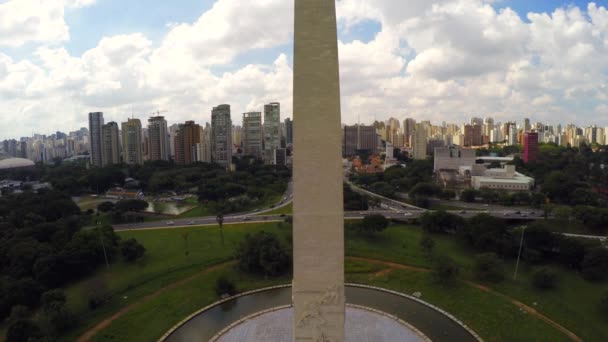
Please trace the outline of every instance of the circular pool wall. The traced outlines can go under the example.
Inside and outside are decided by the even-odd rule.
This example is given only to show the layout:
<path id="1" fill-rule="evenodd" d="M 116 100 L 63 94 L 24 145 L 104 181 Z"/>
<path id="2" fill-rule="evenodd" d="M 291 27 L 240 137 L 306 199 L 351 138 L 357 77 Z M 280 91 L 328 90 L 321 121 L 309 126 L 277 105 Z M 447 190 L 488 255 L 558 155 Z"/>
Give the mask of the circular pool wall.
<path id="1" fill-rule="evenodd" d="M 452 316 L 441 310 L 412 297 L 386 290 L 350 284 L 345 287 L 346 300 L 348 304 L 363 307 L 381 312 L 402 321 L 434 342 L 453 341 L 472 342 L 481 340 L 476 334 Z M 247 293 L 213 304 L 190 316 L 169 331 L 160 341 L 176 342 L 197 341 L 208 341 L 216 338 L 219 333 L 248 317 L 263 312 L 291 305 L 291 286 L 284 286 L 260 290 Z"/>

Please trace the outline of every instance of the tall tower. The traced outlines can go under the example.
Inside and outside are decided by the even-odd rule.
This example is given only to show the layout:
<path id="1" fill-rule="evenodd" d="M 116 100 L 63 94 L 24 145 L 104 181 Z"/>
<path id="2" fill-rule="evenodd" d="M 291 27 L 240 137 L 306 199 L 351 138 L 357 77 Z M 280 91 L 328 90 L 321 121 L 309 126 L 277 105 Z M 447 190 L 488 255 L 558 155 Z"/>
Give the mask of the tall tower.
<path id="1" fill-rule="evenodd" d="M 246 156 L 253 156 L 257 158 L 261 159 L 262 155 L 263 148 L 262 129 L 262 116 L 261 112 L 250 112 L 243 114 L 243 154 Z"/>
<path id="2" fill-rule="evenodd" d="M 335 0 L 307 0 L 295 2 L 294 76 L 293 95 L 294 120 L 299 124 L 294 126 L 294 145 L 298 148 L 293 158 L 294 200 L 294 234 L 293 239 L 294 275 L 292 293 L 294 308 L 294 341 L 344 341 L 345 308 L 344 289 L 344 232 L 342 179 L 340 93 Z"/>
<path id="3" fill-rule="evenodd" d="M 142 137 L 142 127 L 140 119 L 128 119 L 128 121 L 122 123 L 122 133 L 123 155 L 123 161 L 128 164 L 143 164 Z"/>
<path id="4" fill-rule="evenodd" d="M 148 145 L 148 152 L 150 160 L 169 160 L 169 151 L 168 136 L 167 121 L 161 116 L 156 117 L 152 117 L 147 121 L 149 122 L 148 127 L 149 140 Z"/>
<path id="5" fill-rule="evenodd" d="M 266 164 L 272 164 L 273 160 L 274 150 L 281 147 L 280 120 L 280 103 L 271 103 L 264 106 L 264 158 Z"/>
<path id="6" fill-rule="evenodd" d="M 186 121 L 185 124 L 180 124 L 177 132 L 174 138 L 175 154 L 175 162 L 179 165 L 189 165 L 197 160 L 196 149 L 196 144 L 201 142 L 200 133 L 200 126 L 193 121 Z"/>
<path id="7" fill-rule="evenodd" d="M 102 112 L 94 112 L 89 114 L 89 120 L 90 150 L 91 164 L 94 166 L 103 166 L 103 147 L 102 131 L 104 123 L 103 114 Z"/>
<path id="8" fill-rule="evenodd" d="M 213 108 L 212 113 L 211 126 L 212 124 L 211 139 L 211 151 L 212 161 L 225 167 L 229 167 L 232 162 L 232 126 L 230 105 L 224 104 Z"/>
<path id="9" fill-rule="evenodd" d="M 118 124 L 115 122 L 110 122 L 102 126 L 102 138 L 103 140 L 102 144 L 103 152 L 103 165 L 118 164 L 120 163 L 120 145 Z"/>

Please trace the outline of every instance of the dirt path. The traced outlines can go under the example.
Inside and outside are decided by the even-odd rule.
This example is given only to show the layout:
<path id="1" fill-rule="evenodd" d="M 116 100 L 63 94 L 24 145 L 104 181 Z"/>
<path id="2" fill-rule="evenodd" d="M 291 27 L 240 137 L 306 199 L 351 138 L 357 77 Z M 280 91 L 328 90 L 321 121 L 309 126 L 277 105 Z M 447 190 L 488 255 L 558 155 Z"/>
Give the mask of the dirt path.
<path id="1" fill-rule="evenodd" d="M 465 281 L 468 285 L 485 292 L 502 297 L 510 302 L 514 305 L 524 310 L 529 314 L 545 322 L 558 330 L 573 341 L 582 342 L 583 340 L 571 331 L 539 312 L 535 309 L 513 298 L 482 285 L 469 281 Z M 380 260 L 356 257 L 347 257 L 346 260 L 364 261 L 379 265 L 390 267 L 395 269 L 415 271 L 418 272 L 429 272 L 430 269 L 394 263 Z M 380 272 L 387 272 L 385 270 Z"/>
<path id="2" fill-rule="evenodd" d="M 89 341 L 113 322 L 123 316 L 135 307 L 143 303 L 155 298 L 164 293 L 200 276 L 236 263 L 236 261 L 230 261 L 207 268 L 188 277 L 180 280 L 164 287 L 146 296 L 141 298 L 135 302 L 128 305 L 113 315 L 96 324 L 95 326 L 91 328 L 84 334 L 78 338 L 77 342 L 84 342 Z"/>

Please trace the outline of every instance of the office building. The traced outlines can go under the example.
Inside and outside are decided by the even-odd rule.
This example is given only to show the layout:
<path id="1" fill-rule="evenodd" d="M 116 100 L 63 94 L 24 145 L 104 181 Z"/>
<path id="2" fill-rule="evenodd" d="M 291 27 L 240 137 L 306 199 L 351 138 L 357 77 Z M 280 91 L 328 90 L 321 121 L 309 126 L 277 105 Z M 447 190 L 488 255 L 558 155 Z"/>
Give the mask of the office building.
<path id="1" fill-rule="evenodd" d="M 416 122 L 413 118 L 408 118 L 404 120 L 403 128 L 404 138 L 406 145 L 410 147 L 412 146 L 411 141 L 412 143 L 412 136 L 415 129 Z"/>
<path id="2" fill-rule="evenodd" d="M 148 121 L 148 158 L 153 161 L 158 160 L 169 160 L 169 139 L 168 135 L 167 122 L 163 116 L 158 116 L 156 117 L 151 117 Z"/>
<path id="3" fill-rule="evenodd" d="M 357 155 L 361 152 L 364 152 L 368 154 L 374 154 L 378 149 L 378 135 L 374 126 L 353 125 L 355 126 L 344 126 L 343 156 L 350 157 Z"/>
<path id="4" fill-rule="evenodd" d="M 220 165 L 228 168 L 232 162 L 232 126 L 230 105 L 225 104 L 212 108 L 211 130 L 211 151 L 212 161 Z"/>
<path id="5" fill-rule="evenodd" d="M 288 145 L 292 145 L 293 143 L 293 122 L 290 118 L 286 118 L 284 122 L 285 124 L 285 129 L 286 135 L 285 133 L 286 139 L 286 144 Z"/>
<path id="6" fill-rule="evenodd" d="M 260 112 L 243 113 L 243 154 L 246 156 L 252 156 L 261 159 L 263 154 L 262 113 Z"/>
<path id="7" fill-rule="evenodd" d="M 104 123 L 103 114 L 102 112 L 93 112 L 89 114 L 89 137 L 90 145 L 89 149 L 91 164 L 94 166 L 98 166 L 100 167 L 104 165 L 103 154 L 103 141 L 102 132 Z"/>
<path id="8" fill-rule="evenodd" d="M 122 123 L 122 140 L 123 160 L 126 164 L 137 165 L 143 164 L 143 154 L 142 127 L 140 119 L 128 119 L 128 121 Z"/>
<path id="9" fill-rule="evenodd" d="M 186 121 L 185 124 L 180 124 L 174 139 L 175 153 L 174 161 L 179 165 L 189 165 L 198 160 L 197 154 L 196 145 L 201 142 L 201 127 L 193 121 Z"/>
<path id="10" fill-rule="evenodd" d="M 537 132 L 526 132 L 524 139 L 524 163 L 534 162 L 538 160 L 539 151 L 539 147 L 538 143 L 539 141 L 539 137 Z"/>
<path id="11" fill-rule="evenodd" d="M 264 137 L 264 158 L 266 164 L 273 164 L 273 158 L 274 154 L 273 150 L 281 147 L 280 122 L 280 103 L 271 103 L 264 106 L 264 127 L 263 131 Z"/>
<path id="12" fill-rule="evenodd" d="M 120 157 L 121 153 L 120 149 L 119 130 L 117 122 L 110 122 L 102 126 L 102 144 L 103 154 L 102 152 L 103 166 L 107 165 L 118 164 L 121 162 Z"/>
<path id="13" fill-rule="evenodd" d="M 415 129 L 413 133 L 412 138 L 413 159 L 420 160 L 425 160 L 427 157 L 427 143 L 428 139 L 427 136 L 427 132 L 424 124 L 420 123 L 415 125 Z"/>

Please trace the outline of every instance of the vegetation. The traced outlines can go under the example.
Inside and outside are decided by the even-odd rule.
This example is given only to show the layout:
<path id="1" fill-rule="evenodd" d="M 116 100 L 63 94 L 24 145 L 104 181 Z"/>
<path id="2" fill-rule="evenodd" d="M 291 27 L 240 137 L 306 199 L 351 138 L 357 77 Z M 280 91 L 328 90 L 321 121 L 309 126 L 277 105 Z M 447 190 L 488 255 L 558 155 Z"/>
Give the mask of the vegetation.
<path id="1" fill-rule="evenodd" d="M 433 276 L 436 282 L 442 285 L 454 285 L 455 281 L 458 276 L 460 271 L 459 267 L 453 259 L 447 256 L 442 256 L 437 259 L 436 264 L 433 269 Z"/>
<path id="2" fill-rule="evenodd" d="M 138 259 L 142 258 L 146 250 L 144 246 L 137 242 L 137 240 L 133 238 L 120 242 L 120 246 L 121 254 L 126 262 L 133 262 Z"/>
<path id="3" fill-rule="evenodd" d="M 533 274 L 532 279 L 532 283 L 535 288 L 543 290 L 552 289 L 557 286 L 557 275 L 555 271 L 547 267 L 543 267 L 536 270 Z"/>
<path id="4" fill-rule="evenodd" d="M 277 277 L 284 274 L 289 271 L 291 259 L 288 251 L 284 248 L 276 235 L 262 231 L 252 235 L 246 235 L 244 240 L 240 244 L 236 251 L 236 255 L 238 262 L 238 268 L 243 271 L 252 274 Z"/>
<path id="5" fill-rule="evenodd" d="M 396 190 L 400 192 L 408 192 L 416 185 L 420 183 L 428 183 L 432 182 L 433 164 L 432 160 L 412 160 L 408 163 L 406 168 L 399 166 L 394 166 L 387 169 L 382 173 L 368 174 L 364 173 L 358 174 L 351 174 L 350 180 L 356 184 L 375 192 L 381 191 L 377 193 L 387 197 L 392 196 Z"/>
<path id="6" fill-rule="evenodd" d="M 483 254 L 478 254 L 475 259 L 474 272 L 476 278 L 481 281 L 486 282 L 499 282 L 504 280 L 504 269 L 503 262 L 498 257 L 495 253 L 485 253 Z"/>
<path id="7" fill-rule="evenodd" d="M 227 277 L 225 276 L 220 276 L 216 281 L 215 289 L 215 293 L 220 297 L 224 295 L 232 296 L 236 294 L 237 293 L 237 289 L 235 283 Z"/>
<path id="8" fill-rule="evenodd" d="M 366 234 L 374 234 L 382 231 L 386 229 L 389 225 L 389 221 L 383 215 L 379 214 L 373 214 L 364 216 L 363 220 L 357 225 L 359 231 Z"/>
<path id="9" fill-rule="evenodd" d="M 442 210 L 434 212 L 426 212 L 420 217 L 420 221 L 422 229 L 427 232 L 432 233 L 452 233 L 461 232 L 464 228 L 466 221 L 460 216 L 443 211 Z"/>

